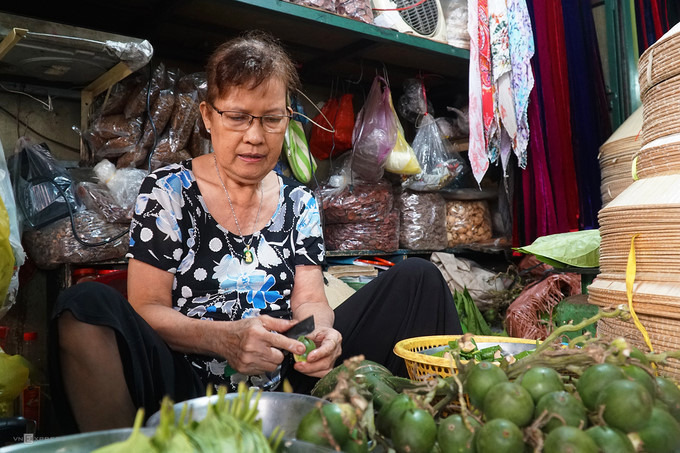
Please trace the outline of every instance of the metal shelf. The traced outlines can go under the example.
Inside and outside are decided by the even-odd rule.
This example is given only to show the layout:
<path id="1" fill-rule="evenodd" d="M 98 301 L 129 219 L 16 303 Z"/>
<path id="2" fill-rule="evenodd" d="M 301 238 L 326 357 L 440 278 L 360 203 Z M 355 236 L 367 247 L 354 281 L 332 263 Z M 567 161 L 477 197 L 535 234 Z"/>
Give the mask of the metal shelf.
<path id="1" fill-rule="evenodd" d="M 440 42 L 365 23 L 324 11 L 279 0 L 194 0 L 183 2 L 159 2 L 155 0 L 121 0 L 96 4 L 97 14 L 82 14 L 94 7 L 89 0 L 77 0 L 66 2 L 50 2 L 38 9 L 28 2 L 10 2 L 0 8 L 6 11 L 128 36 L 141 36 L 153 44 L 155 57 L 169 64 L 179 64 L 187 71 L 202 70 L 209 54 L 223 41 L 248 29 L 264 29 L 281 39 L 299 66 L 299 71 L 304 83 L 317 83 L 325 87 L 328 81 L 338 77 L 369 84 L 375 72 L 387 69 L 392 86 L 399 86 L 404 79 L 419 74 L 440 76 L 447 79 L 449 84 L 464 89 L 467 84 L 469 51 Z"/>
<path id="2" fill-rule="evenodd" d="M 153 47 L 145 40 L 66 25 L 0 12 L 0 80 L 71 89 L 80 92 L 81 104 L 81 131 L 87 128 L 91 104 L 95 97 L 149 62 L 153 54 Z M 86 152 L 81 146 L 81 157 Z"/>
<path id="3" fill-rule="evenodd" d="M 469 252 L 492 253 L 507 253 L 511 250 L 510 247 L 484 244 L 465 244 L 456 247 L 448 248 L 441 250 L 424 250 L 398 249 L 393 251 L 369 250 L 330 250 L 326 251 L 326 257 L 341 257 L 364 256 L 383 256 L 406 255 L 429 255 L 435 252 L 458 253 Z"/>
<path id="4" fill-rule="evenodd" d="M 451 46 L 445 43 L 418 36 L 403 33 L 390 29 L 373 25 L 318 9 L 302 6 L 284 1 L 258 0 L 234 0 L 224 3 L 239 3 L 254 8 L 260 8 L 259 14 L 273 13 L 280 15 L 279 20 L 301 19 L 322 23 L 326 26 L 352 32 L 374 40 L 380 40 L 405 45 L 425 51 L 439 53 L 446 56 L 469 59 L 469 50 Z"/>

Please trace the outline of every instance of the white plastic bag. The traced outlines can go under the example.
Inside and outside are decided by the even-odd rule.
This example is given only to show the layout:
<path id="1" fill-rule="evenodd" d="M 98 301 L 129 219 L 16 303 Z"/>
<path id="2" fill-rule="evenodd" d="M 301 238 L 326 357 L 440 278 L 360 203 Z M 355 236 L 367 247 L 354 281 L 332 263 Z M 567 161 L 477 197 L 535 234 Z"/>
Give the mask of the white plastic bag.
<path id="1" fill-rule="evenodd" d="M 106 159 L 95 165 L 94 170 L 99 181 L 108 187 L 112 195 L 118 204 L 125 209 L 131 209 L 135 202 L 138 194 L 141 183 L 147 174 L 145 170 L 133 168 L 121 168 L 117 169 L 115 165 Z"/>

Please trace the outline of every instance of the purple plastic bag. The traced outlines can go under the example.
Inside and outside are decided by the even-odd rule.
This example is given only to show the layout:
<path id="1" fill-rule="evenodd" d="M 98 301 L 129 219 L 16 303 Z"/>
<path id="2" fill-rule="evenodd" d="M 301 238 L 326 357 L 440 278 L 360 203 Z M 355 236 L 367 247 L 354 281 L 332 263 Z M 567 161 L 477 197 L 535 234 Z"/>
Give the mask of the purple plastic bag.
<path id="1" fill-rule="evenodd" d="M 353 149 L 351 169 L 359 178 L 367 182 L 376 182 L 382 178 L 386 161 L 396 142 L 398 129 L 395 115 L 390 106 L 391 92 L 387 83 L 382 77 L 376 76 L 364 105 L 357 116 L 354 128 L 352 141 Z"/>

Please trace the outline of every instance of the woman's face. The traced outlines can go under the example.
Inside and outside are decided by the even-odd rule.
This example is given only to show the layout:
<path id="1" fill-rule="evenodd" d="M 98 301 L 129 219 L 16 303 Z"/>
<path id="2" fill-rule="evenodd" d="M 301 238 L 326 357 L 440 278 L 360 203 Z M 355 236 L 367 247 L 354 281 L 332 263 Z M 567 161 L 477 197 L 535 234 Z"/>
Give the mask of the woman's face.
<path id="1" fill-rule="evenodd" d="M 260 119 L 255 118 L 248 129 L 243 131 L 231 130 L 224 126 L 220 115 L 208 102 L 202 102 L 200 108 L 206 127 L 210 130 L 212 143 L 216 158 L 228 178 L 242 184 L 257 183 L 275 167 L 281 152 L 285 131 L 273 133 L 264 130 Z M 231 88 L 225 96 L 214 100 L 213 105 L 217 110 L 246 113 L 256 116 L 267 115 L 287 115 L 286 96 L 286 87 L 280 80 L 270 79 L 253 89 L 238 87 Z"/>

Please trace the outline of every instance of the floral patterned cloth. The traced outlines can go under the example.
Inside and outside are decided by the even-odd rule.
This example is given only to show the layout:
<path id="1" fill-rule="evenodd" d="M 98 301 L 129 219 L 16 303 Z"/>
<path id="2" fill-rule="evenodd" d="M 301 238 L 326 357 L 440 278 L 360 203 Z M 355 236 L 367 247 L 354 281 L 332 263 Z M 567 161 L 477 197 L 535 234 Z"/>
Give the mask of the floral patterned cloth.
<path id="1" fill-rule="evenodd" d="M 478 2 L 477 0 L 468 0 L 468 32 L 470 36 L 469 86 L 469 148 L 468 155 L 473 175 L 477 182 L 480 183 L 489 166 L 484 128 L 483 108 L 480 63 Z"/>
<path id="2" fill-rule="evenodd" d="M 518 159 L 519 168 L 525 169 L 527 165 L 527 149 L 529 142 L 529 134 L 528 107 L 530 94 L 534 86 L 534 77 L 531 65 L 531 59 L 534 55 L 534 44 L 532 27 L 528 8 L 525 0 L 508 0 L 508 21 L 514 25 L 509 28 L 510 53 L 512 64 L 512 87 L 514 95 L 515 110 L 517 129 L 513 144 L 514 152 Z"/>
<path id="3" fill-rule="evenodd" d="M 492 68 L 492 56 L 490 42 L 490 34 L 488 10 L 488 0 L 478 0 L 478 27 L 477 31 L 478 37 L 479 62 L 480 70 L 482 97 L 482 107 L 484 123 L 485 137 L 487 144 L 492 132 L 495 114 L 494 107 L 495 88 L 493 83 Z"/>
<path id="4" fill-rule="evenodd" d="M 127 256 L 175 274 L 172 289 L 173 308 L 187 316 L 209 321 L 234 320 L 267 314 L 290 318 L 290 297 L 293 286 L 296 265 L 319 265 L 324 261 L 325 253 L 318 206 L 311 191 L 293 180 L 278 176 L 280 188 L 278 206 L 273 216 L 263 229 L 254 233 L 251 248 L 253 255 L 252 264 L 244 261 L 245 246 L 241 237 L 230 232 L 216 222 L 206 207 L 193 173 L 191 161 L 184 161 L 155 171 L 146 177 L 140 188 L 130 229 L 130 247 Z M 228 363 L 222 358 L 186 355 L 205 382 L 221 383 Z M 257 376 L 247 376 L 236 373 L 228 377 L 228 382 L 234 389 L 240 381 L 247 380 L 248 384 L 270 390 L 277 387 L 281 380 L 280 369 L 275 372 Z"/>
<path id="5" fill-rule="evenodd" d="M 517 155 L 519 167 L 527 168 L 527 149 L 529 142 L 529 124 L 527 115 L 529 96 L 534 86 L 534 79 L 531 67 L 531 59 L 534 54 L 533 33 L 526 0 L 468 0 L 468 30 L 470 37 L 469 100 L 469 119 L 470 133 L 468 154 L 474 178 L 480 183 L 489 166 L 489 162 L 495 162 L 500 158 L 505 171 L 512 151 Z"/>
<path id="6" fill-rule="evenodd" d="M 500 154 L 503 169 L 505 173 L 509 159 L 512 141 L 517 132 L 514 102 L 511 80 L 511 60 L 509 44 L 509 36 L 508 13 L 506 0 L 489 0 L 488 7 L 493 82 L 495 87 L 494 108 L 494 122 L 489 139 L 489 157 L 492 162 L 496 162 Z"/>

